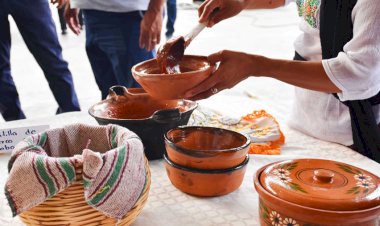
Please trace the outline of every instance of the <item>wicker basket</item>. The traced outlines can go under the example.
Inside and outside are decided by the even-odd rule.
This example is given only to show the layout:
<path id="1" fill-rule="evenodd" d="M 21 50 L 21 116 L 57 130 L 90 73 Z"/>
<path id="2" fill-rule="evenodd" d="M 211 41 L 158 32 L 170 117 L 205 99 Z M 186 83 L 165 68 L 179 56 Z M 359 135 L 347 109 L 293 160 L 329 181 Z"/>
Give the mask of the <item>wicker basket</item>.
<path id="1" fill-rule="evenodd" d="M 76 173 L 77 175 L 76 182 L 63 191 L 39 205 L 19 215 L 22 221 L 27 225 L 71 225 L 69 226 L 84 225 L 88 226 L 103 225 L 107 226 L 116 225 L 128 225 L 132 224 L 140 213 L 146 202 L 148 197 L 151 181 L 151 175 L 148 161 L 146 160 L 145 162 L 147 174 L 147 183 L 142 194 L 132 209 L 118 222 L 113 218 L 108 217 L 93 208 L 86 203 L 84 199 L 84 192 L 81 174 L 82 166 L 76 166 Z"/>

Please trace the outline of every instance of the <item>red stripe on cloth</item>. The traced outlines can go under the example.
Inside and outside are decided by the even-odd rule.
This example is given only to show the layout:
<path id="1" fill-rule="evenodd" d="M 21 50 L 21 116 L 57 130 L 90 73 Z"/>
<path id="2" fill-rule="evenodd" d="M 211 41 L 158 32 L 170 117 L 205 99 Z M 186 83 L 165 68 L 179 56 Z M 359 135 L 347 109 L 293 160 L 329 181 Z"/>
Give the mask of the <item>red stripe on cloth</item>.
<path id="1" fill-rule="evenodd" d="M 57 178 L 56 177 L 52 172 L 49 164 L 47 160 L 49 159 L 47 158 L 45 158 L 45 163 L 47 170 L 51 177 L 53 177 L 55 185 L 56 185 L 58 192 L 60 189 L 60 185 Z"/>
<path id="2" fill-rule="evenodd" d="M 68 185 L 68 181 L 66 177 L 66 176 L 63 171 L 60 167 L 60 164 L 58 162 L 58 158 L 55 158 L 55 162 L 56 166 L 64 179 L 65 183 L 65 185 Z"/>
<path id="3" fill-rule="evenodd" d="M 114 187 L 102 201 L 95 206 L 98 207 L 105 203 L 105 202 L 114 192 L 118 187 L 124 175 L 125 170 L 129 160 L 129 156 L 130 152 L 129 148 L 129 144 L 127 142 L 128 147 L 127 148 L 128 154 L 127 152 L 126 160 L 123 167 L 121 176 L 119 177 L 117 182 L 115 186 Z"/>
<path id="4" fill-rule="evenodd" d="M 42 186 L 44 190 L 45 196 L 46 197 L 48 197 L 48 193 L 46 185 L 45 185 L 39 177 L 39 173 L 38 175 L 36 167 L 36 162 L 35 160 L 36 156 L 34 155 L 32 160 L 32 164 L 33 170 L 38 181 Z"/>
<path id="5" fill-rule="evenodd" d="M 83 170 L 82 172 L 82 176 L 85 178 L 90 180 L 94 178 L 95 177 L 91 177 L 87 175 Z"/>
<path id="6" fill-rule="evenodd" d="M 114 157 L 110 167 L 109 170 L 106 175 L 99 184 L 96 188 L 88 197 L 89 200 L 94 194 L 95 196 L 95 193 L 99 190 L 102 185 L 103 187 L 103 185 L 110 175 L 112 171 L 117 158 L 117 154 L 118 154 L 115 150 L 114 155 Z"/>

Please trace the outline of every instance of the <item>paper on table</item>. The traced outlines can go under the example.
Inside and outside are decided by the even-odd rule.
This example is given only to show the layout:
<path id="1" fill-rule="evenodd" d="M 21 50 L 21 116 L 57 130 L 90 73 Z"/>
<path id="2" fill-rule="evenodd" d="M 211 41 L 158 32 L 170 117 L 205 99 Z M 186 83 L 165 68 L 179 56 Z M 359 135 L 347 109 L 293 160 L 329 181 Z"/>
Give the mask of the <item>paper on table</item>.
<path id="1" fill-rule="evenodd" d="M 12 152 L 14 148 L 20 141 L 29 136 L 32 135 L 42 132 L 48 129 L 49 129 L 49 125 L 39 125 L 37 126 L 33 126 L 14 128 L 0 129 L 0 153 L 8 153 Z"/>

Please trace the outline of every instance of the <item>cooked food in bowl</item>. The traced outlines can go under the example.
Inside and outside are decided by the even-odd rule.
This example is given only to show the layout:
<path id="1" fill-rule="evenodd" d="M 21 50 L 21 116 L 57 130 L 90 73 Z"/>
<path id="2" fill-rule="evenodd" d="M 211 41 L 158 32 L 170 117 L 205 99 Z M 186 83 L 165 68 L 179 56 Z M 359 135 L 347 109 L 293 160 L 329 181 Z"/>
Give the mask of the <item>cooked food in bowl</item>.
<path id="1" fill-rule="evenodd" d="M 136 133 L 142 140 L 145 147 L 145 154 L 149 160 L 162 158 L 165 149 L 163 137 L 166 132 L 171 129 L 179 126 L 186 125 L 193 111 L 197 107 L 197 103 L 193 101 L 180 99 L 174 100 L 159 100 L 151 97 L 142 89 L 127 89 L 121 86 L 115 86 L 110 88 L 110 93 L 106 100 L 104 100 L 92 106 L 89 110 L 89 114 L 95 118 L 99 124 L 104 125 L 112 123 L 126 127 Z"/>
<path id="2" fill-rule="evenodd" d="M 178 99 L 183 98 L 185 92 L 197 85 L 208 77 L 214 71 L 214 65 L 212 65 L 208 62 L 207 57 L 201 56 L 185 55 L 182 59 L 179 66 L 181 73 L 169 74 L 162 73 L 156 59 L 153 59 L 139 63 L 132 68 L 132 72 L 133 76 L 149 95 L 159 99 Z"/>

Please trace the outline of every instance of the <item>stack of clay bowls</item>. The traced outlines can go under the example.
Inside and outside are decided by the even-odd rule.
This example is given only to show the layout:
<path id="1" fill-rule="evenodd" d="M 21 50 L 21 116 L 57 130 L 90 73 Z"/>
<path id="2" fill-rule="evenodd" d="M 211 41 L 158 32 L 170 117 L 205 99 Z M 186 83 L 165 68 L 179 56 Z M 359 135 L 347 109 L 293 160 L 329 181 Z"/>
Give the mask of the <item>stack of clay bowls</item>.
<path id="1" fill-rule="evenodd" d="M 245 135 L 229 130 L 211 127 L 207 127 L 187 126 L 188 127 L 181 127 L 170 130 L 164 135 L 165 141 L 166 153 L 164 157 L 167 173 L 170 180 L 174 186 L 183 192 L 196 196 L 200 196 L 207 197 L 224 195 L 232 192 L 239 188 L 243 180 L 247 164 L 249 160 L 248 151 L 250 143 L 250 139 Z"/>

